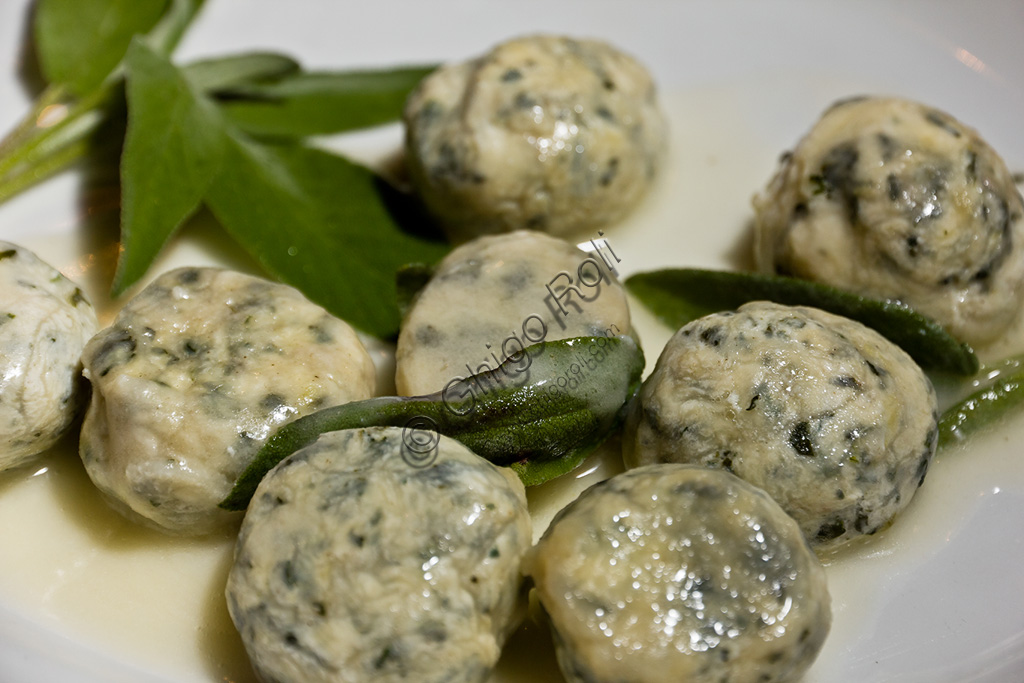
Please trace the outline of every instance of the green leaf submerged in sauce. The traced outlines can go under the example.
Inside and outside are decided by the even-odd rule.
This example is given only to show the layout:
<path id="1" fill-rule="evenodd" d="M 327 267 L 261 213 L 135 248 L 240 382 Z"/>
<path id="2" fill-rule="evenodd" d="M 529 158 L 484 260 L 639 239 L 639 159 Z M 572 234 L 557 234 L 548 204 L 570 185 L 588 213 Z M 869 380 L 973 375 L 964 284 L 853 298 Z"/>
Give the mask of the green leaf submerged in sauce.
<path id="1" fill-rule="evenodd" d="M 1024 357 L 1013 357 L 983 368 L 972 383 L 976 390 L 943 412 L 938 423 L 940 449 L 964 443 L 968 438 L 990 429 L 1024 407 Z"/>
<path id="2" fill-rule="evenodd" d="M 625 282 L 627 288 L 664 322 L 674 329 L 710 313 L 734 309 L 749 301 L 767 300 L 782 304 L 811 306 L 858 321 L 872 328 L 902 348 L 924 369 L 949 372 L 959 375 L 972 375 L 979 370 L 979 362 L 971 347 L 955 339 L 935 322 L 898 302 L 874 300 L 832 287 L 795 278 L 749 273 L 694 269 L 666 269 L 632 275 Z"/>

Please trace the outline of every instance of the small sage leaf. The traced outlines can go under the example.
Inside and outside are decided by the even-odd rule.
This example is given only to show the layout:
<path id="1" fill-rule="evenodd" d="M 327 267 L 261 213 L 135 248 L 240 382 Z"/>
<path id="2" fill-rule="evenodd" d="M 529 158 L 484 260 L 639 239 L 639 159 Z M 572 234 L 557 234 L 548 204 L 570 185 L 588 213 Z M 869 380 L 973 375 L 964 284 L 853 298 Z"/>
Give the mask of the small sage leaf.
<path id="1" fill-rule="evenodd" d="M 169 6 L 161 20 L 153 27 L 145 37 L 147 44 L 161 55 L 169 56 L 180 41 L 184 33 L 196 16 L 206 0 L 169 0 Z"/>
<path id="2" fill-rule="evenodd" d="M 1024 406 L 1024 358 L 1012 358 L 1004 361 L 998 369 L 985 369 L 981 374 L 986 384 L 958 403 L 944 411 L 938 423 L 940 448 L 961 443 L 973 435 L 989 428 L 1007 417 Z"/>
<path id="3" fill-rule="evenodd" d="M 231 120 L 243 130 L 256 136 L 293 138 L 338 133 L 378 125 L 396 120 L 400 115 L 407 95 L 434 66 L 365 71 L 337 72 L 298 72 L 270 82 L 246 84 L 220 90 L 218 95 L 222 100 L 222 108 Z"/>
<path id="4" fill-rule="evenodd" d="M 262 144 L 233 129 L 228 137 L 225 161 L 206 194 L 206 204 L 232 237 L 271 275 L 301 290 L 307 297 L 367 333 L 384 338 L 396 333 L 399 323 L 395 271 L 408 262 L 439 260 L 450 248 L 447 244 L 407 233 L 396 222 L 378 186 L 379 178 L 371 171 L 340 156 L 299 144 Z"/>
<path id="5" fill-rule="evenodd" d="M 672 328 L 679 328 L 690 321 L 711 313 L 734 309 L 748 301 L 768 300 L 783 304 L 812 306 L 856 320 L 874 329 L 902 348 L 923 368 L 949 372 L 960 375 L 971 375 L 978 371 L 979 362 L 971 347 L 955 339 L 935 322 L 897 302 L 875 300 L 845 292 L 836 288 L 793 278 L 747 273 L 691 269 L 668 269 L 632 275 L 625 281 L 626 287 L 656 315 Z"/>
<path id="6" fill-rule="evenodd" d="M 300 71 L 300 65 L 292 58 L 282 54 L 265 52 L 253 52 L 242 54 L 196 61 L 182 68 L 183 73 L 196 89 L 208 93 L 214 93 L 232 87 L 278 79 Z"/>
<path id="7" fill-rule="evenodd" d="M 137 34 L 144 34 L 155 27 L 169 6 L 168 0 L 40 0 L 36 9 L 34 31 L 40 64 L 43 74 L 50 83 L 64 86 L 75 95 L 83 96 L 100 86 L 121 62 L 132 39 Z"/>
<path id="8" fill-rule="evenodd" d="M 370 426 L 428 427 L 432 431 L 457 439 L 479 455 L 498 465 L 512 466 L 526 485 L 535 485 L 575 468 L 619 425 L 626 404 L 638 390 L 644 365 L 643 352 L 630 337 L 586 337 L 534 344 L 487 373 L 453 379 L 441 392 L 421 397 L 383 397 L 336 406 L 313 413 L 282 427 L 268 440 L 220 506 L 232 510 L 244 510 L 264 475 L 288 455 L 315 441 L 324 432 Z M 405 439 L 412 447 L 413 438 Z"/>

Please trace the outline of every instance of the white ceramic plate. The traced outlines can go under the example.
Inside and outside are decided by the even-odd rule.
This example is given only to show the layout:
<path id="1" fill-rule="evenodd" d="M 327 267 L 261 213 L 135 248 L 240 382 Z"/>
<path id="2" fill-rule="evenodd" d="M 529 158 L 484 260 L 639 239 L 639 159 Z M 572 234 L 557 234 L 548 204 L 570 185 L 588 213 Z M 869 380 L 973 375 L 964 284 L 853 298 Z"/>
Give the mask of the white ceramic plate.
<path id="1" fill-rule="evenodd" d="M 288 51 L 312 67 L 370 66 L 464 58 L 516 33 L 544 31 L 603 37 L 642 58 L 660 82 L 673 127 L 669 165 L 658 186 L 640 212 L 607 235 L 627 273 L 670 265 L 744 266 L 750 196 L 767 181 L 779 153 L 794 143 L 833 99 L 860 93 L 889 93 L 915 98 L 947 110 L 980 130 L 1016 171 L 1024 170 L 1024 41 L 1024 6 L 1017 2 L 674 2 L 667 0 L 544 0 L 339 3 L 328 0 L 211 0 L 177 54 L 182 59 L 260 48 Z M 70 443 L 31 469 L 0 476 L 0 682 L 13 683 L 58 680 L 72 683 L 252 681 L 251 675 L 220 595 L 230 553 L 230 538 L 198 542 L 165 539 L 134 528 L 108 511 L 85 480 Z M 829 563 L 835 626 L 806 682 L 939 682 L 1024 680 L 1024 474 L 1024 423 L 1018 420 L 963 450 L 946 452 L 935 462 L 925 486 L 894 527 Z M 107 315 L 116 307 L 104 298 L 116 248 L 116 196 L 109 185 L 83 182 L 82 173 L 66 173 L 0 208 L 0 239 L 22 242 L 80 281 Z M 0 2 L 0 129 L 7 130 L 26 109 L 29 101 L 16 75 L 24 63 L 28 1 Z M 530 625 L 510 643 L 495 681 L 560 681 L 543 629 Z M 247 270 L 256 270 L 209 224 L 200 223 L 175 242 L 157 269 L 180 263 L 220 263 Z M 369 162 L 393 150 L 401 133 L 394 127 L 331 143 Z M 651 363 L 670 333 L 637 307 L 633 312 Z M 561 484 L 563 497 L 601 474 Z M 555 506 L 535 500 L 540 527 Z M 1024 350 L 1017 334 L 998 353 Z"/>

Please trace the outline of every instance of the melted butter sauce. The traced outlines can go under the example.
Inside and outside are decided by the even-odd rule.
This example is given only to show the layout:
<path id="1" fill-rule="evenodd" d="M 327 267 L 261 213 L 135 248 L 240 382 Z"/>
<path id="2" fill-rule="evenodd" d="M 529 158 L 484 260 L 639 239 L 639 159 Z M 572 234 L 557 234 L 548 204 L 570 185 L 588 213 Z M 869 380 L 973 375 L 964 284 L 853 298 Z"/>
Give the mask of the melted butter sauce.
<path id="1" fill-rule="evenodd" d="M 254 678 L 224 604 L 223 589 L 235 539 L 229 534 L 196 540 L 171 538 L 134 525 L 111 510 L 89 481 L 77 457 L 75 441 L 70 438 L 30 466 L 0 475 L 0 603 L 119 661 L 130 662 L 174 681 L 251 683 Z M 868 679 L 880 663 L 900 661 L 899 633 L 882 643 L 889 613 L 903 625 L 906 610 L 922 610 L 921 620 L 931 618 L 947 595 L 933 584 L 946 581 L 962 590 L 970 568 L 956 564 L 973 523 L 1024 501 L 1024 460 L 1015 452 L 1024 439 L 1023 418 L 961 448 L 948 450 L 936 458 L 923 488 L 891 528 L 826 559 L 834 616 L 832 633 L 805 683 Z M 810 125 L 822 105 L 844 94 L 866 90 L 860 84 L 834 83 L 795 93 L 795 100 L 818 103 L 786 124 L 793 136 L 776 140 L 765 133 L 780 128 L 743 95 L 750 85 L 694 90 L 666 96 L 672 139 L 665 171 L 643 206 L 624 225 L 609 229 L 605 237 L 621 260 L 621 274 L 670 266 L 749 267 L 749 197 L 767 182 L 779 153 Z M 109 323 L 119 305 L 106 296 L 117 252 L 107 241 L 36 239 L 22 241 L 79 283 L 97 305 L 102 324 Z M 498 683 L 561 681 L 547 629 L 535 609 L 512 637 L 493 680 Z M 607 444 L 574 473 L 528 492 L 537 538 L 560 509 L 585 489 L 622 469 L 616 443 Z M 221 265 L 260 275 L 259 269 L 203 218 L 190 225 L 151 271 L 151 277 L 177 265 Z M 648 373 L 671 333 L 634 301 L 631 314 L 646 352 Z M 398 130 L 352 141 L 348 151 L 364 161 L 381 162 L 380 149 L 396 143 Z M 374 351 L 383 387 L 387 384 L 389 356 L 383 345 Z M 1019 351 L 1024 332 L 1017 332 L 989 358 Z M 955 649 L 966 640 L 951 625 L 948 636 L 952 657 L 970 656 Z M 1024 589 L 1005 604 L 1007 612 L 1024 613 Z M 989 586 L 974 585 L 980 607 L 992 605 Z M 899 601 L 909 587 L 921 585 L 919 604 Z M 974 564 L 986 562 L 981 552 Z"/>
<path id="2" fill-rule="evenodd" d="M 110 508 L 90 482 L 71 442 L 53 449 L 33 467 L 8 472 L 0 476 L 0 522 L 5 559 L 0 565 L 0 598 L 4 603 L 116 658 L 171 675 L 176 680 L 252 680 L 242 644 L 227 614 L 223 594 L 234 538 L 224 535 L 196 540 L 169 537 L 129 522 Z"/>

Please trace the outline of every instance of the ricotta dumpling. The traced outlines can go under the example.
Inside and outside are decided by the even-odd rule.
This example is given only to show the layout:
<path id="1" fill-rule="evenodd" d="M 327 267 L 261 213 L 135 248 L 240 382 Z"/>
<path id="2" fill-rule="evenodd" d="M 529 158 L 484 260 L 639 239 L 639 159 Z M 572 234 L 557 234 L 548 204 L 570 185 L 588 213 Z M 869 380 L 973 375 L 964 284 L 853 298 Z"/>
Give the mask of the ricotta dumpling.
<path id="1" fill-rule="evenodd" d="M 712 314 L 684 326 L 668 341 L 651 375 L 645 381 L 627 423 L 623 454 L 628 467 L 661 462 L 679 462 L 726 470 L 767 491 L 797 521 L 811 543 L 820 551 L 883 528 L 909 503 L 924 478 L 937 443 L 937 401 L 931 381 L 904 351 L 863 324 L 816 309 L 753 301 L 732 312 Z"/>
<path id="2" fill-rule="evenodd" d="M 377 427 L 328 433 L 280 463 L 260 484 L 245 515 L 226 589 L 228 608 L 260 679 L 280 683 L 342 683 L 403 681 L 465 683 L 487 680 L 505 640 L 522 616 L 525 596 L 520 562 L 531 545 L 531 528 L 523 486 L 510 470 L 494 466 L 449 437 L 437 436 L 431 458 L 421 458 L 424 442 L 398 428 Z"/>
<path id="3" fill-rule="evenodd" d="M 97 319 L 93 308 L 76 285 L 29 250 L 0 240 L 0 471 L 21 465 L 55 444 L 68 431 L 84 404 L 85 393 L 81 381 L 81 353 L 87 341 L 97 331 Z"/>
<path id="4" fill-rule="evenodd" d="M 977 133 L 947 114 L 919 103 L 893 98 L 860 98 L 835 103 L 790 154 L 784 155 L 779 170 L 764 192 L 754 199 L 756 259 L 762 270 L 822 282 L 875 298 L 899 300 L 939 322 L 955 337 L 977 346 L 995 341 L 1017 318 L 1024 289 L 1024 202 L 1005 163 Z"/>
<path id="5" fill-rule="evenodd" d="M 528 558 L 526 566 L 553 631 L 561 670 L 569 683 L 720 683 L 764 683 L 796 680 L 813 663 L 831 627 L 831 608 L 824 570 L 795 523 L 765 492 L 726 472 L 676 464 L 657 464 L 631 470 L 591 487 L 558 514 Z"/>
<path id="6" fill-rule="evenodd" d="M 396 348 L 396 386 L 400 395 L 422 395 L 449 389 L 450 398 L 456 398 L 458 381 L 494 369 L 511 357 L 509 381 L 526 376 L 519 361 L 525 348 L 536 343 L 585 336 L 633 336 L 626 295 L 614 272 L 618 258 L 606 240 L 594 240 L 594 251 L 588 254 L 560 239 L 545 234 L 526 230 L 506 234 L 480 237 L 455 249 L 438 265 L 428 283 L 420 290 L 404 319 Z"/>
<path id="7" fill-rule="evenodd" d="M 650 74 L 636 59 L 603 42 L 537 34 L 512 40 L 471 61 L 443 66 L 423 80 L 407 101 L 404 112 L 407 164 L 412 182 L 424 203 L 456 242 L 480 235 L 524 229 L 540 230 L 564 237 L 618 221 L 638 203 L 654 179 L 666 145 L 667 127 Z"/>
<path id="8" fill-rule="evenodd" d="M 164 273 L 126 304 L 111 326 L 89 341 L 83 354 L 84 372 L 94 389 L 80 439 L 80 454 L 90 478 L 120 511 L 155 528 L 177 534 L 201 534 L 239 519 L 240 515 L 217 508 L 264 442 L 279 426 L 318 409 L 371 397 L 375 379 L 372 361 L 352 329 L 290 287 L 236 272 L 214 268 L 183 268 Z"/>

